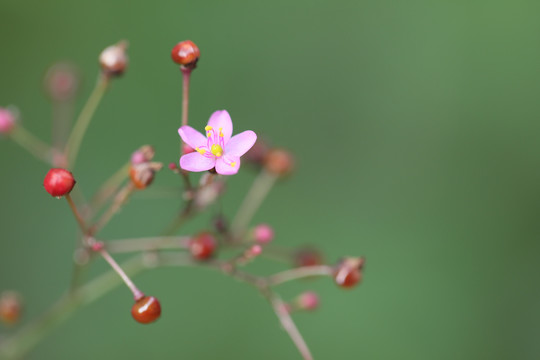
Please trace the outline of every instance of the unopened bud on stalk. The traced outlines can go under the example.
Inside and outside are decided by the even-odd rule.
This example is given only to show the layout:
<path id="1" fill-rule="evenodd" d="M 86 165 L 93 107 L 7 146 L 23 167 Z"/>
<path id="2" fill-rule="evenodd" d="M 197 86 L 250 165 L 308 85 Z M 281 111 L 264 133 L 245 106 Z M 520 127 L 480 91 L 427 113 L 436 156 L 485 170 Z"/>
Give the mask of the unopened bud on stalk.
<path id="1" fill-rule="evenodd" d="M 0 320 L 6 324 L 11 325 L 17 323 L 21 316 L 22 310 L 22 303 L 21 296 L 17 293 L 13 291 L 4 291 L 0 296 Z"/>
<path id="2" fill-rule="evenodd" d="M 245 154 L 243 158 L 248 162 L 258 165 L 263 165 L 264 161 L 269 150 L 269 145 L 262 139 L 258 138 L 256 142 L 250 150 Z"/>
<path id="3" fill-rule="evenodd" d="M 303 310 L 312 311 L 318 308 L 319 304 L 319 297 L 316 292 L 309 291 L 301 294 L 297 297 L 296 302 L 297 308 Z"/>
<path id="4" fill-rule="evenodd" d="M 16 125 L 17 114 L 13 111 L 9 109 L 0 107 L 0 134 L 9 134 L 13 129 Z"/>
<path id="5" fill-rule="evenodd" d="M 344 288 L 350 288 L 354 286 L 362 281 L 362 271 L 365 261 L 363 257 L 349 257 L 341 260 L 337 266 L 334 275 L 334 279 L 336 284 Z"/>
<path id="6" fill-rule="evenodd" d="M 126 52 L 128 45 L 127 41 L 121 41 L 114 45 L 108 47 L 104 49 L 101 53 L 99 57 L 99 61 L 103 71 L 105 75 L 109 77 L 113 77 L 122 75 L 125 71 L 127 67 L 128 63 L 128 57 Z"/>
<path id="7" fill-rule="evenodd" d="M 144 145 L 133 153 L 131 157 L 131 161 L 132 165 L 135 165 L 151 161 L 153 158 L 155 154 L 153 147 L 149 145 Z"/>
<path id="8" fill-rule="evenodd" d="M 287 151 L 283 149 L 277 149 L 277 148 L 269 151 L 266 155 L 264 161 L 264 166 L 267 171 L 277 176 L 285 176 L 289 174 L 293 171 L 294 167 L 294 160 L 291 154 Z"/>
<path id="9" fill-rule="evenodd" d="M 146 188 L 153 182 L 156 172 L 160 170 L 163 166 L 163 163 L 151 162 L 145 162 L 140 164 L 132 165 L 129 172 L 130 178 L 133 184 L 136 188 L 141 190 Z"/>
<path id="10" fill-rule="evenodd" d="M 262 244 L 266 244 L 272 241 L 274 237 L 274 233 L 273 229 L 270 225 L 266 224 L 258 224 L 253 230 L 253 237 L 255 241 Z"/>
<path id="11" fill-rule="evenodd" d="M 172 48 L 171 54 L 172 60 L 183 67 L 187 68 L 194 69 L 200 57 L 200 52 L 198 47 L 190 40 L 186 40 L 178 43 L 177 45 Z"/>
<path id="12" fill-rule="evenodd" d="M 216 201 L 220 195 L 224 194 L 225 188 L 225 182 L 221 181 L 214 181 L 209 184 L 202 187 L 195 193 L 194 201 L 194 205 L 195 205 L 197 209 L 201 210 L 205 208 Z"/>
<path id="13" fill-rule="evenodd" d="M 44 79 L 44 88 L 47 95 L 54 101 L 66 101 L 74 98 L 79 88 L 80 82 L 80 78 L 78 70 L 72 63 L 65 62 L 55 64 L 48 69 Z"/>
<path id="14" fill-rule="evenodd" d="M 298 250 L 294 253 L 293 257 L 294 265 L 298 267 L 314 266 L 321 265 L 324 263 L 322 254 L 317 249 L 310 247 L 306 247 Z"/>

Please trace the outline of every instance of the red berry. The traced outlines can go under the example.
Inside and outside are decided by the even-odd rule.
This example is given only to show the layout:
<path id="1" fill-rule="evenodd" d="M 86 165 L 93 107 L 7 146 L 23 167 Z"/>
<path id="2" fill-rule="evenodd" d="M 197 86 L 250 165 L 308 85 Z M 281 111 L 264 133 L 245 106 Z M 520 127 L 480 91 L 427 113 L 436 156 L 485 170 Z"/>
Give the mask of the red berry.
<path id="1" fill-rule="evenodd" d="M 60 197 L 69 194 L 73 188 L 76 183 L 73 176 L 71 172 L 61 168 L 54 168 L 50 169 L 44 179 L 43 185 L 48 193 L 55 197 Z"/>
<path id="2" fill-rule="evenodd" d="M 346 288 L 350 288 L 362 281 L 362 270 L 364 263 L 364 258 L 346 258 L 339 264 L 334 275 L 334 279 L 337 285 Z"/>
<path id="3" fill-rule="evenodd" d="M 192 256 L 198 260 L 206 260 L 212 256 L 217 246 L 216 241 L 212 234 L 207 232 L 203 232 L 196 236 L 190 243 L 189 248 Z"/>
<path id="4" fill-rule="evenodd" d="M 171 52 L 171 56 L 173 61 L 180 65 L 186 66 L 194 68 L 200 56 L 200 52 L 198 47 L 190 40 L 180 42 L 175 46 L 174 46 Z"/>
<path id="5" fill-rule="evenodd" d="M 136 321 L 140 323 L 145 324 L 151 323 L 155 321 L 160 317 L 161 313 L 161 307 L 158 299 L 152 296 L 146 296 L 136 301 L 132 307 L 131 312 L 132 316 Z"/>

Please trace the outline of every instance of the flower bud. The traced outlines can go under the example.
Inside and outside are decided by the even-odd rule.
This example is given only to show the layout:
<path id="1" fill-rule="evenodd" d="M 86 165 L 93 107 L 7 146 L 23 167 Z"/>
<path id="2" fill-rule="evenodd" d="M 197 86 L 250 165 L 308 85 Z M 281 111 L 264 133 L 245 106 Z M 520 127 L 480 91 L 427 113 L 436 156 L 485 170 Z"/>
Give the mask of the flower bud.
<path id="1" fill-rule="evenodd" d="M 75 66 L 70 63 L 64 62 L 55 64 L 48 69 L 44 79 L 44 88 L 47 95 L 54 101 L 66 101 L 74 98 L 79 88 L 80 82 L 80 76 Z"/>
<path id="2" fill-rule="evenodd" d="M 198 47 L 190 40 L 186 40 L 178 43 L 177 45 L 172 48 L 171 54 L 172 60 L 176 63 L 184 67 L 187 67 L 192 69 L 196 67 L 197 62 L 200 57 L 200 52 Z"/>
<path id="3" fill-rule="evenodd" d="M 336 284 L 344 288 L 350 288 L 354 286 L 362 281 L 362 270 L 365 262 L 364 258 L 356 258 L 350 257 L 342 259 L 336 268 L 334 275 L 334 279 Z"/>
<path id="4" fill-rule="evenodd" d="M 149 186 L 153 182 L 155 175 L 155 173 L 161 169 L 163 165 L 162 163 L 152 162 L 144 162 L 139 164 L 132 164 L 130 168 L 129 174 L 133 185 L 138 189 L 142 190 Z"/>
<path id="5" fill-rule="evenodd" d="M 0 108 L 0 134 L 7 134 L 11 132 L 15 126 L 16 124 L 16 114 L 15 114 L 11 111 L 5 108 Z"/>
<path id="6" fill-rule="evenodd" d="M 248 152 L 244 155 L 244 159 L 248 162 L 258 165 L 262 165 L 267 154 L 269 150 L 269 145 L 262 139 L 258 138 L 256 142 Z"/>
<path id="7" fill-rule="evenodd" d="M 318 308 L 319 304 L 319 297 L 315 292 L 309 291 L 301 294 L 297 297 L 296 302 L 298 309 L 312 311 Z"/>
<path id="8" fill-rule="evenodd" d="M 191 240 L 189 245 L 189 249 L 193 257 L 198 260 L 206 260 L 213 256 L 217 246 L 217 242 L 212 234 L 208 232 L 201 232 L 196 237 Z"/>
<path id="9" fill-rule="evenodd" d="M 11 325 L 17 323 L 20 318 L 22 310 L 22 305 L 21 296 L 17 293 L 13 291 L 4 291 L 0 296 L 0 320 L 6 324 Z"/>
<path id="10" fill-rule="evenodd" d="M 277 176 L 284 176 L 290 174 L 294 168 L 294 160 L 291 154 L 287 151 L 283 149 L 277 149 L 277 148 L 269 151 L 266 155 L 264 161 L 264 166 L 267 171 Z"/>
<path id="11" fill-rule="evenodd" d="M 149 145 L 144 145 L 133 153 L 131 157 L 131 161 L 132 165 L 135 165 L 151 161 L 153 158 L 155 154 L 153 147 Z"/>
<path id="12" fill-rule="evenodd" d="M 314 266 L 321 265 L 324 263 L 322 254 L 318 250 L 314 248 L 309 247 L 305 247 L 298 250 L 294 253 L 293 257 L 294 265 L 298 267 Z"/>
<path id="13" fill-rule="evenodd" d="M 220 196 L 224 193 L 225 189 L 225 182 L 217 180 L 206 185 L 201 187 L 195 194 L 194 200 L 194 204 L 197 209 L 201 210 L 205 208 L 215 202 L 218 198 Z"/>
<path id="14" fill-rule="evenodd" d="M 271 226 L 266 224 L 259 224 L 254 228 L 253 233 L 253 237 L 255 241 L 262 244 L 266 244 L 272 241 L 274 237 L 274 232 Z"/>
<path id="15" fill-rule="evenodd" d="M 136 301 L 131 310 L 132 317 L 138 322 L 142 324 L 146 324 L 151 323 L 155 321 L 160 317 L 161 313 L 161 307 L 160 303 L 156 297 L 150 296 L 145 296 L 140 299 Z"/>
<path id="16" fill-rule="evenodd" d="M 188 154 L 193 152 L 196 151 L 187 144 L 183 143 L 182 146 L 182 150 L 183 154 Z"/>
<path id="17" fill-rule="evenodd" d="M 106 76 L 111 77 L 122 75 L 125 71 L 127 67 L 128 63 L 128 59 L 126 51 L 128 44 L 126 41 L 121 41 L 114 45 L 108 47 L 104 49 L 101 53 L 99 57 L 99 61 L 103 71 Z"/>
<path id="18" fill-rule="evenodd" d="M 62 168 L 54 168 L 50 169 L 44 179 L 43 185 L 48 193 L 55 197 L 60 197 L 69 194 L 73 188 L 76 182 L 73 177 L 72 173 Z"/>

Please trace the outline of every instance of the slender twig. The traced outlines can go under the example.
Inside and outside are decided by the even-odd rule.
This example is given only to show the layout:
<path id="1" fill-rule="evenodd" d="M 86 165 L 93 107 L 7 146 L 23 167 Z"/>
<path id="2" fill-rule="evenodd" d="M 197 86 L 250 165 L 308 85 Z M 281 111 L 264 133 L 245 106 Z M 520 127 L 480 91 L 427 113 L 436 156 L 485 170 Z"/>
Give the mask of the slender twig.
<path id="1" fill-rule="evenodd" d="M 189 245 L 190 238 L 185 236 L 181 236 L 179 237 L 154 237 L 130 239 L 125 239 L 108 241 L 106 245 L 107 249 L 110 253 L 120 253 L 146 251 L 168 249 L 186 249 Z"/>
<path id="2" fill-rule="evenodd" d="M 33 135 L 20 125 L 17 125 L 11 132 L 9 135 L 11 139 L 34 156 L 48 164 L 53 165 L 53 154 L 54 150 L 48 145 Z"/>
<path id="3" fill-rule="evenodd" d="M 271 304 L 274 310 L 284 329 L 289 335 L 293 342 L 296 346 L 302 356 L 304 360 L 313 360 L 313 357 L 306 343 L 291 317 L 285 303 L 276 293 L 270 292 L 267 297 Z"/>
<path id="4" fill-rule="evenodd" d="M 309 277 L 318 276 L 329 276 L 333 274 L 333 267 L 326 265 L 320 265 L 318 266 L 307 266 L 283 271 L 279 273 L 272 275 L 267 278 L 269 285 L 274 286 L 290 281 Z"/>
<path id="5" fill-rule="evenodd" d="M 263 169 L 254 181 L 250 189 L 244 199 L 231 225 L 231 230 L 234 237 L 241 237 L 245 231 L 246 228 L 258 209 L 276 181 L 277 177 Z"/>
<path id="6" fill-rule="evenodd" d="M 97 81 L 96 85 L 81 112 L 66 143 L 65 152 L 68 158 L 68 163 L 71 168 L 74 167 L 77 157 L 84 135 L 97 108 L 108 87 L 109 79 L 106 75 L 100 74 Z"/>
<path id="7" fill-rule="evenodd" d="M 190 68 L 182 67 L 181 69 L 183 77 L 182 88 L 182 126 L 188 125 L 188 115 L 189 99 L 190 77 L 192 69 Z"/>
<path id="8" fill-rule="evenodd" d="M 85 234 L 87 233 L 87 228 L 84 220 L 77 209 L 76 205 L 74 203 L 72 198 L 70 194 L 66 194 L 65 197 L 71 209 L 73 214 L 76 219 L 82 233 Z"/>
<path id="9" fill-rule="evenodd" d="M 123 269 L 111 256 L 104 248 L 98 251 L 102 257 L 106 260 L 113 269 L 120 277 L 133 294 L 135 301 L 137 301 L 145 295 L 137 287 Z"/>

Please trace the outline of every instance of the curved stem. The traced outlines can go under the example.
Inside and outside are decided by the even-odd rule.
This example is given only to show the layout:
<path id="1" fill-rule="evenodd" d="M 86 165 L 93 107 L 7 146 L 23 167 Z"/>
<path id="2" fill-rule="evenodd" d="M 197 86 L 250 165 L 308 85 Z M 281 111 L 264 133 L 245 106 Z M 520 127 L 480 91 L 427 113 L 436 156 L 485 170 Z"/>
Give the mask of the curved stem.
<path id="1" fill-rule="evenodd" d="M 69 167 L 73 168 L 75 164 L 77 157 L 84 135 L 97 108 L 108 87 L 109 78 L 101 73 L 96 84 L 96 85 L 81 112 L 75 124 L 66 144 L 65 150 L 68 160 Z"/>
<path id="2" fill-rule="evenodd" d="M 11 139 L 34 156 L 39 159 L 52 166 L 53 160 L 53 149 L 48 145 L 26 130 L 26 129 L 19 125 L 17 125 L 9 135 Z"/>
<path id="3" fill-rule="evenodd" d="M 271 293 L 267 296 L 274 310 L 284 329 L 289 335 L 294 343 L 301 354 L 304 360 L 313 360 L 313 357 L 306 343 L 287 310 L 286 305 L 282 299 L 275 293 Z"/>
<path id="4" fill-rule="evenodd" d="M 290 281 L 309 277 L 318 276 L 329 276 L 333 274 L 333 267 L 326 265 L 321 265 L 319 266 L 308 266 L 287 270 L 281 272 L 268 277 L 268 281 L 269 285 L 274 286 Z"/>

